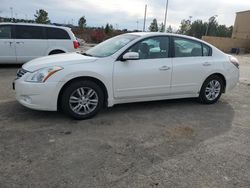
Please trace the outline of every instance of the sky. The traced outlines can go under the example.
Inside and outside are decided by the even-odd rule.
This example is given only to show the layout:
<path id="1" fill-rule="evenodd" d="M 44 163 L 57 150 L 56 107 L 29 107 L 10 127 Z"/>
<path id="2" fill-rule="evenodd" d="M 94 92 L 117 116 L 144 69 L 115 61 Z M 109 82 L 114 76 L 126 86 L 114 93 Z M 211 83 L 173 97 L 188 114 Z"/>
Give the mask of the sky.
<path id="1" fill-rule="evenodd" d="M 87 21 L 87 25 L 97 27 L 104 26 L 108 23 L 112 24 L 115 28 L 122 29 L 127 29 L 131 30 L 136 29 L 142 29 L 143 25 L 143 21 L 145 4 L 147 4 L 147 14 L 146 29 L 155 17 L 159 23 L 164 21 L 165 8 L 167 0 L 0 0 L 0 16 L 5 17 L 11 17 L 11 6 L 13 9 L 13 17 L 22 18 L 34 19 L 35 10 L 43 9 L 48 12 L 51 22 L 56 23 L 72 23 L 76 25 L 80 16 L 85 16 Z M 223 24 L 230 26 L 234 24 L 235 17 L 235 13 L 241 11 L 250 10 L 250 0 L 169 0 L 167 21 L 167 25 L 171 25 L 176 30 L 178 29 L 182 19 L 188 19 L 191 15 L 193 20 L 201 19 L 206 22 L 211 16 L 218 15 L 217 20 L 219 24 Z"/>

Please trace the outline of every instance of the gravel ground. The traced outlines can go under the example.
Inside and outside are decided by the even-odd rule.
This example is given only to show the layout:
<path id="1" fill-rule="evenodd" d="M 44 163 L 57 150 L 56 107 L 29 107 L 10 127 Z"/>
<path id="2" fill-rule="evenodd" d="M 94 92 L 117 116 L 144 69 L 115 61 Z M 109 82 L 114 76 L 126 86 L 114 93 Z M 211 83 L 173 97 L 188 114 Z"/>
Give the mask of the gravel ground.
<path id="1" fill-rule="evenodd" d="M 17 103 L 14 98 L 14 93 L 11 88 L 11 84 L 18 66 L 1 66 L 0 71 L 0 187 L 85 187 L 89 188 L 96 187 L 110 188 L 115 187 L 179 187 L 206 188 L 223 187 L 227 188 L 236 187 L 250 187 L 250 61 L 250 56 L 238 56 L 241 62 L 241 79 L 239 85 L 231 92 L 223 96 L 217 104 L 211 105 L 202 105 L 191 99 L 152 102 L 117 105 L 113 108 L 105 109 L 94 119 L 83 121 L 76 121 L 56 112 L 42 112 L 30 110 Z"/>

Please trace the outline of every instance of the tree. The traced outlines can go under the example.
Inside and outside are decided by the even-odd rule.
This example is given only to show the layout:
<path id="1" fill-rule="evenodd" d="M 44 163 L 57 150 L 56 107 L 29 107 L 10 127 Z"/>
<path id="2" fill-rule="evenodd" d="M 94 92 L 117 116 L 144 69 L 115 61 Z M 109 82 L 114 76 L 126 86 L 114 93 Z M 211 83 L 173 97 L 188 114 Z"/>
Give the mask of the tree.
<path id="1" fill-rule="evenodd" d="M 35 22 L 37 23 L 46 24 L 50 23 L 50 21 L 48 17 L 48 14 L 45 10 L 41 9 L 39 10 L 37 10 L 35 16 L 34 14 L 35 18 Z"/>
<path id="2" fill-rule="evenodd" d="M 225 25 L 220 25 L 217 27 L 217 31 L 216 36 L 221 37 L 231 37 L 232 36 L 233 26 L 228 27 Z"/>
<path id="3" fill-rule="evenodd" d="M 170 24 L 169 26 L 166 31 L 168 32 L 166 33 L 173 33 L 173 30 Z"/>
<path id="4" fill-rule="evenodd" d="M 178 29 L 177 33 L 182 34 L 187 34 L 191 27 L 191 21 L 189 20 L 185 20 L 185 19 L 181 21 L 181 24 L 179 30 Z"/>
<path id="5" fill-rule="evenodd" d="M 105 27 L 105 34 L 109 35 L 110 34 L 113 32 L 113 26 L 111 24 L 107 23 Z"/>
<path id="6" fill-rule="evenodd" d="M 159 30 L 158 27 L 157 20 L 155 17 L 149 27 L 149 31 L 152 32 L 157 32 Z"/>
<path id="7" fill-rule="evenodd" d="M 162 24 L 161 22 L 159 31 L 162 32 L 166 32 L 163 30 L 165 30 L 163 22 Z"/>
<path id="8" fill-rule="evenodd" d="M 204 24 L 202 20 L 195 20 L 191 25 L 190 29 L 187 33 L 187 35 L 194 36 L 192 37 L 201 38 L 204 34 L 205 36 L 207 26 L 205 22 Z"/>
<path id="9" fill-rule="evenodd" d="M 208 22 L 204 22 L 201 20 L 196 20 L 191 23 L 191 21 L 189 20 L 182 20 L 178 33 L 187 35 L 192 36 L 197 38 L 201 38 L 207 33 L 208 36 L 228 37 L 231 37 L 233 29 L 233 26 L 228 27 L 224 25 L 219 25 L 217 21 L 216 22 L 216 17 L 211 17 Z"/>
<path id="10" fill-rule="evenodd" d="M 82 29 L 86 27 L 86 20 L 85 16 L 83 16 L 79 19 L 78 24 L 78 26 Z"/>

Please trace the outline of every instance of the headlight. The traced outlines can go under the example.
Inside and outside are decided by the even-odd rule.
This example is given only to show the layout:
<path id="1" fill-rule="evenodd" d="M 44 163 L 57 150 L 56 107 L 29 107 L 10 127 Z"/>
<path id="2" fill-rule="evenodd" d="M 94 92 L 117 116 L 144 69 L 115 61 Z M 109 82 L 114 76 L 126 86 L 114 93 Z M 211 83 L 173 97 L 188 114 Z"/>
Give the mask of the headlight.
<path id="1" fill-rule="evenodd" d="M 51 76 L 57 72 L 63 69 L 63 68 L 58 66 L 54 66 L 52 67 L 48 67 L 40 69 L 32 73 L 28 77 L 26 80 L 28 82 L 33 82 L 40 83 L 44 82 Z"/>

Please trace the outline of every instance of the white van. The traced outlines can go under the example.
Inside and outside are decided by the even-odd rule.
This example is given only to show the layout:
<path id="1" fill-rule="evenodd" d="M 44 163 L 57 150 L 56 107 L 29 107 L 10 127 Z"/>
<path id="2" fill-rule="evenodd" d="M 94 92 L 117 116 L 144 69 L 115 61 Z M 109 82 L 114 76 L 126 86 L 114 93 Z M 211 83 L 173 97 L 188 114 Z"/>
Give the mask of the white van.
<path id="1" fill-rule="evenodd" d="M 44 56 L 61 53 L 72 52 L 76 51 L 79 46 L 78 42 L 75 37 L 70 28 L 39 24 L 13 23 L 0 23 L 0 64 L 7 64 L 24 63 L 38 57 Z"/>

